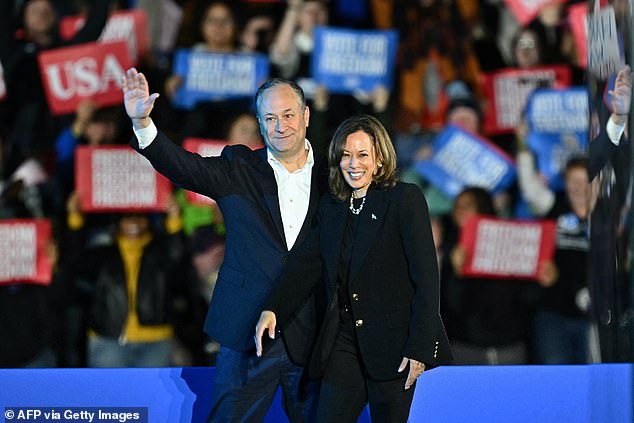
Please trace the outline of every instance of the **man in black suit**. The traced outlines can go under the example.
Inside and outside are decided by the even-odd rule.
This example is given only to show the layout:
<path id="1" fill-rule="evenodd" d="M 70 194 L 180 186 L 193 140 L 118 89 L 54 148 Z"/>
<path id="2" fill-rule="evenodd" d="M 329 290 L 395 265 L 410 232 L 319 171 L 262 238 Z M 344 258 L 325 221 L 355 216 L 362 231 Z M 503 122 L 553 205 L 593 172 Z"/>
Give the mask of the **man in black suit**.
<path id="1" fill-rule="evenodd" d="M 209 421 L 262 421 L 273 399 L 278 386 L 283 387 L 285 411 L 292 422 L 308 421 L 315 403 L 316 389 L 311 385 L 301 384 L 303 367 L 313 343 L 316 321 L 316 309 L 314 297 L 304 302 L 288 324 L 282 328 L 282 336 L 272 340 L 262 357 L 257 358 L 254 352 L 253 331 L 264 303 L 288 261 L 316 225 L 316 211 L 319 197 L 326 187 L 318 170 L 320 166 L 305 135 L 310 113 L 301 89 L 295 82 L 274 78 L 261 86 L 256 95 L 257 118 L 267 147 L 254 151 L 242 145 L 227 146 L 220 156 L 204 158 L 178 147 L 155 127 L 149 116 L 158 94 L 150 94 L 146 78 L 133 68 L 127 71 L 123 81 L 125 108 L 132 121 L 135 136 L 130 145 L 147 158 L 158 171 L 168 177 L 175 185 L 214 198 L 223 214 L 227 236 L 225 256 L 204 327 L 205 331 L 222 345 L 217 362 Z"/>

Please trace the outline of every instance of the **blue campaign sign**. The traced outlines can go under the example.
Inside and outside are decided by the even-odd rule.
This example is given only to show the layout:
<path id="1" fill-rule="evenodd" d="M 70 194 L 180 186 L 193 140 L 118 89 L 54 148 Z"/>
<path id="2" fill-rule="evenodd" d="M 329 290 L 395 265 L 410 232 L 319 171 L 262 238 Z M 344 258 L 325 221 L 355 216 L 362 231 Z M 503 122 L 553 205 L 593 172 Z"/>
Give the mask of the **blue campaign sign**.
<path id="1" fill-rule="evenodd" d="M 178 108 L 192 109 L 198 101 L 220 100 L 253 96 L 261 83 L 269 77 L 269 65 L 268 58 L 261 54 L 225 54 L 198 52 L 186 49 L 176 50 L 174 58 L 173 72 L 182 78 L 183 82 L 177 91 L 172 103 Z"/>
<path id="2" fill-rule="evenodd" d="M 473 134 L 458 127 L 450 125 L 441 133 L 437 137 L 434 142 L 434 153 L 430 159 L 417 162 L 415 166 L 417 172 L 447 195 L 452 198 L 459 194 L 464 188 L 471 186 L 483 187 L 493 193 L 497 193 L 509 187 L 514 180 L 516 175 L 515 165 L 512 159 L 497 147 L 489 142 Z"/>
<path id="3" fill-rule="evenodd" d="M 539 172 L 547 178 L 550 187 L 554 190 L 563 190 L 562 172 L 569 158 L 585 154 L 588 145 L 589 107 L 589 96 L 586 88 L 578 87 L 560 90 L 548 89 L 536 90 L 527 100 L 526 116 L 529 128 L 527 143 L 529 148 L 535 155 Z"/>
<path id="4" fill-rule="evenodd" d="M 398 38 L 398 33 L 393 30 L 382 31 L 378 30 L 358 30 L 324 27 L 317 27 L 314 31 L 315 43 L 311 59 L 311 74 L 317 84 L 323 85 L 330 91 L 336 93 L 352 93 L 359 90 L 368 92 L 374 90 L 378 85 L 382 85 L 388 89 L 392 89 Z"/>

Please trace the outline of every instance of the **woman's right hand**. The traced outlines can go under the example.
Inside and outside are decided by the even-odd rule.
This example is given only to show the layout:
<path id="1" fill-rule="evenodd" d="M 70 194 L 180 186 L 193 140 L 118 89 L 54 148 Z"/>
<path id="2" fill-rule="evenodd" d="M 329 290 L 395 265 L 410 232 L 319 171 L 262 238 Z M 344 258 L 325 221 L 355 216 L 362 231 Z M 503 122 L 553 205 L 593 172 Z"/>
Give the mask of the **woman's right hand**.
<path id="1" fill-rule="evenodd" d="M 256 326 L 255 334 L 254 339 L 256 347 L 256 355 L 261 358 L 262 354 L 262 338 L 266 330 L 268 330 L 268 335 L 270 339 L 275 339 L 276 318 L 275 313 L 269 310 L 264 310 L 261 314 L 260 318 Z"/>

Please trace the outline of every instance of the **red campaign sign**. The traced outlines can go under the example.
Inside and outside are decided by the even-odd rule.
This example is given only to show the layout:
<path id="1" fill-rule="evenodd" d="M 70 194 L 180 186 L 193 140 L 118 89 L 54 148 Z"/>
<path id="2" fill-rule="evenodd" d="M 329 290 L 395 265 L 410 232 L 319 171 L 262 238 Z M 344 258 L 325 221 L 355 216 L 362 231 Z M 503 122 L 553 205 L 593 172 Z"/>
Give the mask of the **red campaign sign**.
<path id="1" fill-rule="evenodd" d="M 49 106 L 53 114 L 63 114 L 75 112 L 78 105 L 83 99 L 90 98 L 99 106 L 106 106 L 123 103 L 123 95 L 120 86 L 121 79 L 126 69 L 132 66 L 129 56 L 127 44 L 121 41 L 110 43 L 88 43 L 75 46 L 45 51 L 38 55 L 41 76 L 43 81 Z"/>
<path id="2" fill-rule="evenodd" d="M 125 41 L 128 45 L 130 54 L 133 62 L 138 63 L 139 57 L 145 57 L 149 50 L 149 38 L 147 30 L 147 19 L 145 11 L 140 9 L 136 9 L 125 11 L 116 11 L 109 17 L 103 30 L 99 38 L 99 42 L 106 42 Z M 68 40 L 72 38 L 83 26 L 86 19 L 82 16 L 66 16 L 60 22 L 60 35 L 63 39 Z"/>
<path id="3" fill-rule="evenodd" d="M 220 156 L 222 150 L 229 144 L 225 141 L 196 138 L 188 138 L 183 141 L 183 147 L 187 150 L 199 154 L 200 156 L 207 157 Z M 213 204 L 216 202 L 209 197 L 190 191 L 186 191 L 187 199 L 192 203 L 202 205 L 208 205 Z"/>
<path id="4" fill-rule="evenodd" d="M 476 217 L 468 219 L 461 231 L 460 244 L 466 251 L 466 261 L 462 271 L 465 276 L 478 277 L 521 279 L 530 279 L 535 280 L 542 264 L 553 259 L 555 247 L 556 225 L 555 221 L 529 221 L 480 217 Z"/>
<path id="5" fill-rule="evenodd" d="M 148 160 L 127 146 L 105 146 L 99 147 L 79 146 L 75 153 L 76 190 L 80 199 L 82 211 L 90 212 L 166 211 L 171 194 L 171 184 L 169 180 L 155 171 Z"/>
<path id="6" fill-rule="evenodd" d="M 578 3 L 568 7 L 568 20 L 573 36 L 577 53 L 577 58 L 579 66 L 583 68 L 587 67 L 588 60 L 587 41 L 587 27 L 586 20 L 588 13 L 588 7 L 586 3 Z"/>
<path id="7" fill-rule="evenodd" d="M 555 65 L 528 69 L 508 69 L 484 74 L 483 83 L 483 90 L 485 97 L 489 99 L 484 121 L 484 129 L 487 134 L 494 135 L 514 132 L 520 120 L 521 113 L 525 106 L 527 99 L 535 88 L 565 88 L 571 85 L 571 69 L 566 65 Z"/>
<path id="8" fill-rule="evenodd" d="M 52 276 L 52 263 L 47 251 L 47 246 L 51 239 L 51 224 L 49 220 L 43 219 L 13 219 L 0 221 L 0 285 L 21 282 L 33 283 L 43 285 L 50 285 Z"/>
<path id="9" fill-rule="evenodd" d="M 525 26 L 535 18 L 541 11 L 544 7 L 551 4 L 564 3 L 566 0 L 505 0 L 506 5 L 511 11 L 513 15 L 521 26 Z"/>
<path id="10" fill-rule="evenodd" d="M 4 78 L 4 72 L 3 67 L 1 61 L 0 64 L 0 101 L 4 100 L 6 96 L 6 86 Z"/>

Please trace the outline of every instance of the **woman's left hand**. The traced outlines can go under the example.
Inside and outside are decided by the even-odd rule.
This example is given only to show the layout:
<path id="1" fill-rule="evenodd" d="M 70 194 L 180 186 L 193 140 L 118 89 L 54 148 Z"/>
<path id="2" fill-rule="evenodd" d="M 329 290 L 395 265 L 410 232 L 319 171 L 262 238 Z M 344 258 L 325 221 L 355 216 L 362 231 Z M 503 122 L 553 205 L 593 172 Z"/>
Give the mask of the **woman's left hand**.
<path id="1" fill-rule="evenodd" d="M 425 368 L 425 364 L 416 360 L 404 357 L 399 367 L 398 372 L 402 372 L 407 366 L 409 363 L 409 371 L 408 376 L 405 383 L 405 390 L 409 389 L 419 376 L 424 372 Z"/>

